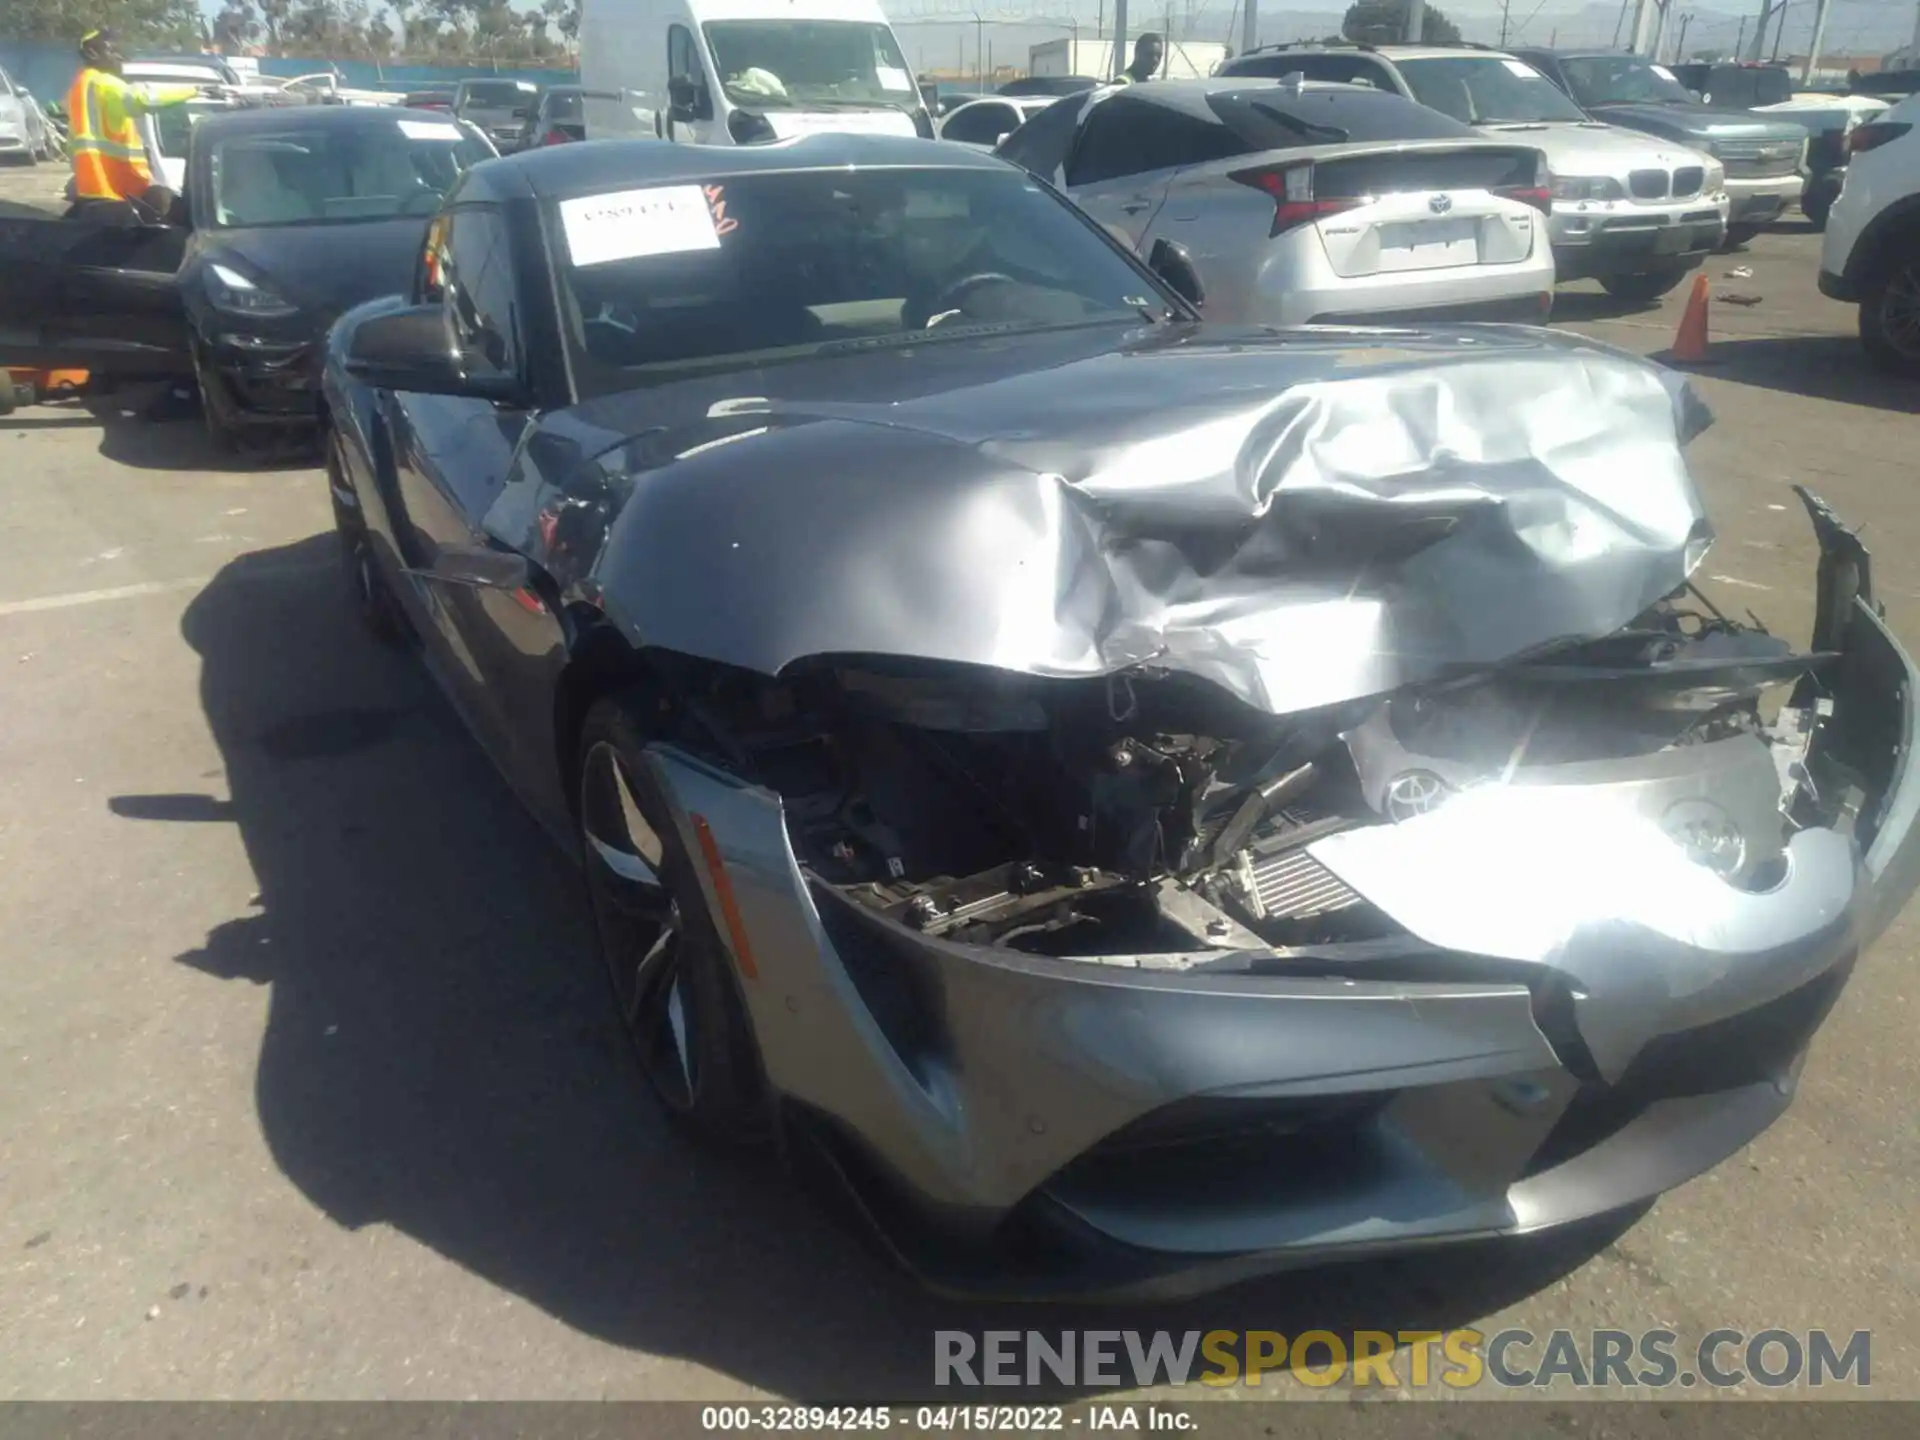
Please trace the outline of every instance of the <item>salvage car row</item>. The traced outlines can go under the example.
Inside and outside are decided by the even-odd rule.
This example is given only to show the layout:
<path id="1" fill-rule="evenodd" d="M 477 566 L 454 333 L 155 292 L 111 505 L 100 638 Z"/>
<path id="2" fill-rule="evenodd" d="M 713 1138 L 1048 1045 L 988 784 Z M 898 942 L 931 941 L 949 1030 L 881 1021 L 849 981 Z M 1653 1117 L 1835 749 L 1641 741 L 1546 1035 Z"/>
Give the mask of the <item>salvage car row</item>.
<path id="1" fill-rule="evenodd" d="M 187 230 L 0 222 L 0 312 L 32 324 L 31 360 L 126 374 L 198 370 L 215 425 L 229 399 L 318 421 L 346 577 L 373 636 L 410 643 L 517 794 L 583 867 L 603 961 L 647 1084 L 665 1110 L 703 1138 L 806 1154 L 921 1276 L 969 1292 L 1174 1294 L 1303 1263 L 1542 1228 L 1636 1204 L 1736 1153 L 1785 1110 L 1812 1034 L 1920 874 L 1914 670 L 1875 605 L 1866 550 L 1819 500 L 1803 495 L 1822 553 L 1808 650 L 1718 613 L 1691 585 L 1714 536 L 1682 453 L 1708 419 L 1682 377 L 1570 334 L 1510 326 L 1293 329 L 1249 322 L 1286 288 L 1233 290 L 1245 267 L 1326 265 L 1326 294 L 1398 249 L 1456 257 L 1457 237 L 1419 230 L 1460 203 L 1478 255 L 1529 228 L 1528 261 L 1551 202 L 1538 148 L 1469 131 L 1380 145 L 1373 117 L 1423 109 L 1375 87 L 1231 78 L 1140 87 L 1045 110 L 1007 143 L 1031 165 L 911 138 L 826 134 L 759 148 L 606 141 L 498 158 L 472 128 L 427 111 L 249 112 L 204 120 L 190 147 Z M 1182 116 L 1236 151 L 1190 165 L 1133 213 L 1137 175 L 1073 183 L 1098 121 L 1147 111 Z M 1236 223 L 1273 245 L 1212 245 Z"/>

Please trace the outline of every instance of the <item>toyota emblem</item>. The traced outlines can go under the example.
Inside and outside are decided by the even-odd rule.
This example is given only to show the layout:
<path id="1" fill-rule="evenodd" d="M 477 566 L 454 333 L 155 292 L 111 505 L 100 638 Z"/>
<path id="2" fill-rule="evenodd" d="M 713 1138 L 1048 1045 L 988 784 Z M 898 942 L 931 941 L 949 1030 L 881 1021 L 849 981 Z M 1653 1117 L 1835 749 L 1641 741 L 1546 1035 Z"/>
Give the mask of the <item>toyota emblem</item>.
<path id="1" fill-rule="evenodd" d="M 1382 809 L 1389 819 L 1397 823 L 1429 813 L 1438 808 L 1448 798 L 1449 788 L 1439 775 L 1427 770 L 1408 770 L 1397 775 L 1388 783 L 1382 798 Z"/>
<path id="2" fill-rule="evenodd" d="M 1429 207 L 1433 214 L 1444 214 L 1450 211 L 1453 203 L 1451 197 L 1445 194 L 1436 194 L 1429 197 Z"/>

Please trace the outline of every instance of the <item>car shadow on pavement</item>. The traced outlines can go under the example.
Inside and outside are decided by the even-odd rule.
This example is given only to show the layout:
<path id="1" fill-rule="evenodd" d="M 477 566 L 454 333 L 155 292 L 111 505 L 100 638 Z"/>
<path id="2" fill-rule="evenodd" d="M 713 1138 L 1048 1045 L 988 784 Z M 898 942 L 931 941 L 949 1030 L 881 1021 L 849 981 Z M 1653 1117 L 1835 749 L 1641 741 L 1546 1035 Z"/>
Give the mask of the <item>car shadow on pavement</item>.
<path id="1" fill-rule="evenodd" d="M 340 1226 L 389 1225 L 570 1326 L 618 1346 L 687 1359 L 775 1393 L 821 1401 L 934 1399 L 934 1331 L 995 1328 L 1439 1330 L 1483 1318 L 1556 1281 L 1616 1239 L 1637 1214 L 1555 1235 L 1261 1281 L 1202 1301 L 1160 1306 L 992 1306 L 939 1300 L 894 1270 L 829 1207 L 762 1164 L 698 1154 L 668 1130 L 645 1099 L 604 991 L 577 874 L 523 811 L 409 654 L 380 646 L 358 629 L 326 535 L 237 558 L 190 603 L 181 628 L 201 659 L 201 701 L 224 760 L 229 797 L 119 796 L 114 811 L 150 823 L 238 823 L 259 885 L 256 908 L 221 925 L 181 961 L 220 980 L 271 987 L 255 1092 L 262 1131 L 286 1177 Z M 500 1375 L 481 1384 L 540 1387 L 548 1377 Z"/>
<path id="2" fill-rule="evenodd" d="M 1871 407 L 1899 413 L 1920 414 L 1920 380 L 1895 376 L 1874 368 L 1856 337 L 1827 335 L 1713 339 L 1705 361 L 1686 369 L 1702 376 L 1839 403 Z"/>
<path id="3" fill-rule="evenodd" d="M 1662 303 L 1659 299 L 1648 301 L 1620 298 L 1598 289 L 1556 291 L 1548 324 L 1552 326 L 1620 318 L 1659 311 Z"/>
<path id="4" fill-rule="evenodd" d="M 113 395 L 86 398 L 77 413 L 88 416 L 101 427 L 100 455 L 117 463 L 139 469 L 255 472 L 281 470 L 311 470 L 321 463 L 317 444 L 302 436 L 236 452 L 223 449 L 214 440 L 199 417 L 151 422 L 140 414 L 155 392 L 144 387 Z"/>

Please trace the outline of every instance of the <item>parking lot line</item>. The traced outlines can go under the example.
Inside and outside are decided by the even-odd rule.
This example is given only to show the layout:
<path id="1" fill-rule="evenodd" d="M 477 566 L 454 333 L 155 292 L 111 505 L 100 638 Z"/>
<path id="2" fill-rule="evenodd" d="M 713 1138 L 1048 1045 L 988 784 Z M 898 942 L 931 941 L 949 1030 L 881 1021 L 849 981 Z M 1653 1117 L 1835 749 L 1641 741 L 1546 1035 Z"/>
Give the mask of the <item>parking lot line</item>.
<path id="1" fill-rule="evenodd" d="M 0 617 L 35 612 L 58 610 L 117 600 L 136 598 L 175 591 L 201 589 L 208 583 L 210 577 L 202 575 L 163 581 L 153 581 L 99 589 L 38 597 L 0 603 Z"/>

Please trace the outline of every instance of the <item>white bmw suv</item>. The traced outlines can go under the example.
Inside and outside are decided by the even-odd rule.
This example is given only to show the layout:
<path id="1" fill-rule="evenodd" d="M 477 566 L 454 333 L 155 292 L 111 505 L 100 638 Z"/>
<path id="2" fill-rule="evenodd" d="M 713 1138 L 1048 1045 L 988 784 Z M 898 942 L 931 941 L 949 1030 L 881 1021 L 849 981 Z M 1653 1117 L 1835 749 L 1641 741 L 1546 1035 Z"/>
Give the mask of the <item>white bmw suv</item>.
<path id="1" fill-rule="evenodd" d="M 1920 95 L 1914 95 L 1849 134 L 1849 162 L 1844 185 L 1830 212 L 1824 236 L 1818 281 L 1822 294 L 1859 305 L 1859 335 L 1870 357 L 1886 370 L 1920 376 Z"/>

